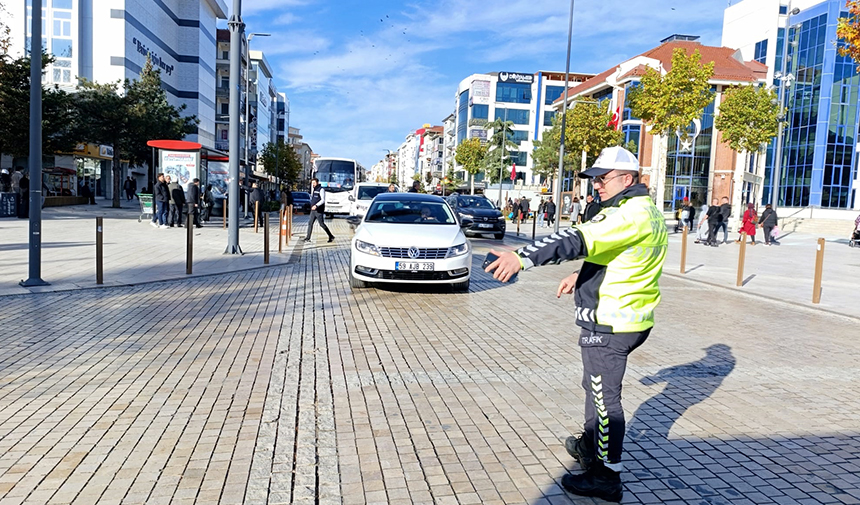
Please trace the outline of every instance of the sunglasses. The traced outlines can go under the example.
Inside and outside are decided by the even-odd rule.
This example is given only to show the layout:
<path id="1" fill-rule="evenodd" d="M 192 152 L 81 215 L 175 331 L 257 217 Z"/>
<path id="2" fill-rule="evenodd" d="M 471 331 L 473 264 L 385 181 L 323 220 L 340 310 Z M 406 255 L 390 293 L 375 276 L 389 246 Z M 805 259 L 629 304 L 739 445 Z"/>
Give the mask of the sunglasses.
<path id="1" fill-rule="evenodd" d="M 610 177 L 607 178 L 606 175 L 594 177 L 592 180 L 592 183 L 595 184 L 605 185 L 607 181 L 620 177 L 622 177 L 629 174 L 621 174 Z"/>

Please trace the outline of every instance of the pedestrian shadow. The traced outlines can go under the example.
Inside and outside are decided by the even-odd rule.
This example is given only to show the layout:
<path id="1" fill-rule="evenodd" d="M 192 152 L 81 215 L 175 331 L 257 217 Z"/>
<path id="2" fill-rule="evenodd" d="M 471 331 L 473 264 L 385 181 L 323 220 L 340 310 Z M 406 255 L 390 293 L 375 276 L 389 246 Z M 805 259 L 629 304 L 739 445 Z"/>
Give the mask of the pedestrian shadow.
<path id="1" fill-rule="evenodd" d="M 735 367 L 736 361 L 729 346 L 724 344 L 714 344 L 705 349 L 706 355 L 698 361 L 665 368 L 651 376 L 642 377 L 639 382 L 645 385 L 667 384 L 661 392 L 647 400 L 636 410 L 627 428 L 627 438 L 634 442 L 649 440 L 659 445 L 668 441 L 670 430 L 689 408 L 709 398 L 718 388 Z"/>

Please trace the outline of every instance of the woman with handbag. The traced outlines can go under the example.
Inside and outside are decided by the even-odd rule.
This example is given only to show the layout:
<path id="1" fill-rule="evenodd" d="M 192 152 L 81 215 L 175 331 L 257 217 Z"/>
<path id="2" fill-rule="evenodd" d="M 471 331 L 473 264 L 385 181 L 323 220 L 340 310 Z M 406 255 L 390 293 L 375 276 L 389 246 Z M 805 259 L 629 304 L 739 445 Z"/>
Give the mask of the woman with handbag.
<path id="1" fill-rule="evenodd" d="M 764 233 L 765 245 L 779 245 L 776 239 L 778 232 L 777 224 L 778 222 L 778 217 L 775 210 L 774 211 L 771 204 L 767 204 L 765 209 L 758 222 Z"/>

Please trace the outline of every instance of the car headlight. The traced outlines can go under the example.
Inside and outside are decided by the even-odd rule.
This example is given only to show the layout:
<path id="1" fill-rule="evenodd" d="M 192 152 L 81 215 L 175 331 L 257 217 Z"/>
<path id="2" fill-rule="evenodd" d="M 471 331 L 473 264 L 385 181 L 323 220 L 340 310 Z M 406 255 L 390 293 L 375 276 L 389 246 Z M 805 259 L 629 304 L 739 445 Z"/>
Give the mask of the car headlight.
<path id="1" fill-rule="evenodd" d="M 464 244 L 457 245 L 449 248 L 446 257 L 450 258 L 463 255 L 469 252 L 469 248 L 468 243 L 462 243 Z"/>
<path id="2" fill-rule="evenodd" d="M 356 240 L 355 243 L 356 249 L 360 252 L 376 256 L 380 256 L 380 252 L 377 246 L 360 240 Z"/>
<path id="3" fill-rule="evenodd" d="M 461 219 L 469 219 L 474 221 L 474 216 L 469 214 L 460 214 Z"/>

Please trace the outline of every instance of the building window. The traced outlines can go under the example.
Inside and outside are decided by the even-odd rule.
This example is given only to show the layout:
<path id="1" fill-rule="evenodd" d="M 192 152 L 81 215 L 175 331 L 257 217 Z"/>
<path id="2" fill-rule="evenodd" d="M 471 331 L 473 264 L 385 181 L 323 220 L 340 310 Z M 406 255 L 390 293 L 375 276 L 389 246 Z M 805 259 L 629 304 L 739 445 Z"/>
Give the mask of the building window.
<path id="1" fill-rule="evenodd" d="M 555 101 L 563 95 L 564 90 L 564 86 L 546 86 L 545 99 L 545 105 L 552 105 Z"/>
<path id="2" fill-rule="evenodd" d="M 528 132 L 523 130 L 514 130 L 508 133 L 508 139 L 517 144 L 518 145 L 525 141 L 528 141 Z"/>
<path id="3" fill-rule="evenodd" d="M 472 119 L 488 119 L 489 109 L 489 105 L 477 104 L 473 104 L 472 109 Z"/>
<path id="4" fill-rule="evenodd" d="M 768 41 L 769 40 L 765 39 L 760 41 L 755 44 L 754 55 L 754 60 L 760 63 L 766 63 Z"/>
<path id="5" fill-rule="evenodd" d="M 465 91 L 460 94 L 458 101 L 457 122 L 457 144 L 459 145 L 462 141 L 466 139 L 468 118 L 469 91 Z"/>
<path id="6" fill-rule="evenodd" d="M 612 97 L 612 92 L 613 92 L 612 88 L 607 88 L 592 95 L 592 98 L 602 104 L 605 100 L 610 100 Z"/>
<path id="7" fill-rule="evenodd" d="M 786 5 L 780 5 L 779 8 L 779 14 L 782 15 L 786 15 L 788 11 L 788 6 Z"/>
<path id="8" fill-rule="evenodd" d="M 504 121 L 510 121 L 516 124 L 525 125 L 529 124 L 529 110 L 515 109 L 505 109 L 495 108 L 495 115 L 494 119 L 501 119 Z"/>
<path id="9" fill-rule="evenodd" d="M 527 104 L 531 102 L 531 84 L 511 83 L 506 83 L 498 82 L 496 88 L 496 102 L 519 103 Z"/>
<path id="10" fill-rule="evenodd" d="M 543 125 L 546 126 L 552 126 L 552 124 L 553 118 L 557 115 L 556 111 L 546 111 L 544 112 Z"/>
<path id="11" fill-rule="evenodd" d="M 682 203 L 684 198 L 689 198 L 694 206 L 699 207 L 704 203 L 708 203 L 708 191 L 709 169 L 714 117 L 714 104 L 713 100 L 704 110 L 701 117 L 701 132 L 687 150 L 675 133 L 669 135 L 665 189 L 663 197 L 663 209 L 670 212 Z M 625 141 L 632 139 L 635 134 L 632 125 L 625 134 Z M 693 133 L 691 125 L 689 132 Z"/>
<path id="12" fill-rule="evenodd" d="M 526 167 L 527 165 L 528 153 L 519 151 L 510 151 L 509 154 L 511 163 L 521 167 Z"/>

